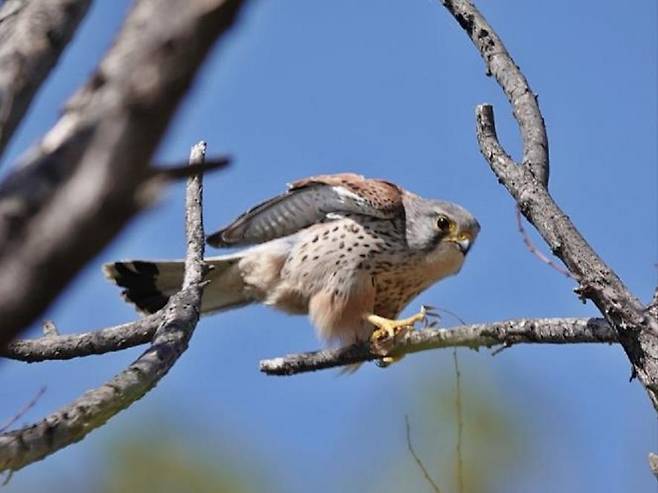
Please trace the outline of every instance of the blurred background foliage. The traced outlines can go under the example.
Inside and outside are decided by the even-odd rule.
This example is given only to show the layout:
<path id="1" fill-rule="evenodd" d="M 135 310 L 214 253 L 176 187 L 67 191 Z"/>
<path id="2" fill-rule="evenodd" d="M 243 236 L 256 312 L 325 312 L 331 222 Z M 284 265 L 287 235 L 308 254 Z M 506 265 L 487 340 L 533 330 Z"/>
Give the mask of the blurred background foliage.
<path id="1" fill-rule="evenodd" d="M 405 417 L 409 420 L 410 443 L 424 467 L 443 492 L 459 490 L 458 470 L 457 433 L 460 420 L 463 430 L 461 450 L 463 493 L 483 493 L 497 490 L 496 485 L 503 486 L 508 476 L 531 461 L 532 449 L 522 431 L 523 415 L 506 405 L 504 397 L 494 381 L 483 373 L 460 372 L 461 418 L 457 412 L 457 374 L 451 361 L 447 361 L 447 367 L 439 373 L 428 372 L 409 389 L 412 400 L 408 402 L 409 414 L 402 416 L 394 429 L 375 429 L 373 435 L 381 441 L 372 445 L 377 452 L 369 459 L 381 465 L 376 476 L 363 475 L 357 468 L 347 469 L 339 482 L 341 491 L 392 493 L 406 491 L 433 491 L 406 445 L 392 448 L 387 435 L 406 436 Z M 277 471 L 278 457 L 255 453 L 240 438 L 251 435 L 249 430 L 207 433 L 201 422 L 182 422 L 174 404 L 153 411 L 147 416 L 128 417 L 119 434 L 110 432 L 93 448 L 92 469 L 72 467 L 77 474 L 53 478 L 49 483 L 49 492 L 141 493 L 218 493 L 287 492 L 285 475 L 295 475 L 295 471 Z M 34 491 L 34 484 L 16 487 L 12 477 L 6 487 L 8 491 L 25 492 Z M 355 426 L 377 426 L 376 421 L 365 418 Z M 325 444 L 306 444 L 309 453 Z M 294 427 L 291 421 L 280 426 Z M 462 360 L 468 354 L 460 350 Z"/>

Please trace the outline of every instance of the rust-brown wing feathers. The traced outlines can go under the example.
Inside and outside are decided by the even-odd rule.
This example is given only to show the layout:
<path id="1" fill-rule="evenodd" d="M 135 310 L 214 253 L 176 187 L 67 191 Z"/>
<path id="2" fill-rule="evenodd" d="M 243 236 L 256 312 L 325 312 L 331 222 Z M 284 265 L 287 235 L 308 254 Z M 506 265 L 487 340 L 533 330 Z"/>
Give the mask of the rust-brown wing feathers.
<path id="1" fill-rule="evenodd" d="M 382 180 L 368 179 L 356 174 L 344 173 L 331 175 L 322 175 L 299 180 L 291 184 L 287 192 L 261 203 L 240 216 L 229 226 L 211 235 L 207 239 L 209 244 L 216 247 L 256 244 L 289 235 L 313 224 L 326 220 L 329 213 L 354 213 L 383 218 L 394 218 L 402 213 L 402 190 L 394 184 Z"/>

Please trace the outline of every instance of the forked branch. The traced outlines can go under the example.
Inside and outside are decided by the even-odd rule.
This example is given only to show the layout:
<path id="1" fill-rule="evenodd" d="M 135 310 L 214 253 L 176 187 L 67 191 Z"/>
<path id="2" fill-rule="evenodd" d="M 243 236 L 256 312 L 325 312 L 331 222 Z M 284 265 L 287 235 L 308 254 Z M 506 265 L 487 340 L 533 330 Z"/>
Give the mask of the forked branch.
<path id="1" fill-rule="evenodd" d="M 188 179 L 186 206 L 186 226 L 188 245 L 185 263 L 185 276 L 182 288 L 150 322 L 157 325 L 151 345 L 143 354 L 126 369 L 98 388 L 86 392 L 76 400 L 51 414 L 38 423 L 13 431 L 0 434 L 0 471 L 14 471 L 22 468 L 82 439 L 91 431 L 103 425 L 106 421 L 153 389 L 186 349 L 199 317 L 206 265 L 203 261 L 204 237 L 201 206 L 202 194 L 201 176 L 197 175 Z M 206 145 L 202 142 L 193 147 L 190 160 L 193 165 L 203 161 Z"/>
<path id="2" fill-rule="evenodd" d="M 489 72 L 493 74 L 510 101 L 522 134 L 524 145 L 524 161 L 516 164 L 499 143 L 496 133 L 492 106 L 484 104 L 476 108 L 477 136 L 481 151 L 494 173 L 516 201 L 522 213 L 537 230 L 555 255 L 561 260 L 579 283 L 576 293 L 582 298 L 591 300 L 614 329 L 639 379 L 645 387 L 654 406 L 658 411 L 658 319 L 630 292 L 612 269 L 606 265 L 586 241 L 567 216 L 558 206 L 548 192 L 548 147 L 545 127 L 535 97 L 519 69 L 492 28 L 471 2 L 464 0 L 443 0 L 444 5 L 470 37 L 483 58 Z M 527 151 L 533 148 L 532 159 L 528 159 Z M 544 146 L 544 153 L 539 151 Z"/>

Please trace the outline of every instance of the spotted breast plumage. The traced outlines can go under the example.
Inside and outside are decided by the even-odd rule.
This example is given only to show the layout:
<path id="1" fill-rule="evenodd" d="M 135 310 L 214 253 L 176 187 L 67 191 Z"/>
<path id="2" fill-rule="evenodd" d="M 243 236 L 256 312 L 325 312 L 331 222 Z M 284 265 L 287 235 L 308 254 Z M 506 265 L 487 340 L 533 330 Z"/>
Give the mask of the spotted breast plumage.
<path id="1" fill-rule="evenodd" d="M 344 344 L 367 340 L 376 328 L 389 330 L 397 325 L 394 319 L 413 298 L 434 283 L 459 271 L 469 250 L 478 234 L 480 226 L 473 216 L 459 205 L 443 201 L 425 199 L 389 182 L 346 173 L 312 177 L 292 183 L 288 191 L 249 210 L 227 227 L 209 236 L 207 242 L 214 247 L 244 247 L 234 253 L 205 259 L 213 268 L 208 275 L 210 282 L 203 293 L 202 312 L 212 312 L 259 302 L 290 313 L 308 314 L 321 339 Z M 154 312 L 166 304 L 168 298 L 181 287 L 183 271 L 183 261 L 124 261 L 104 265 L 106 275 L 124 289 L 124 297 L 145 312 Z"/>

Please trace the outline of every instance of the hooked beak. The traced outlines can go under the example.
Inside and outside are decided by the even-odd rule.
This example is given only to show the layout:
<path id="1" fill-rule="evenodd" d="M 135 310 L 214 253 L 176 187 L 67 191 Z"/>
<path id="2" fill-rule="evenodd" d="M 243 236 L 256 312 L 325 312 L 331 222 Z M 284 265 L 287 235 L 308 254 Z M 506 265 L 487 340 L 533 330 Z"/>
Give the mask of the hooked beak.
<path id="1" fill-rule="evenodd" d="M 466 255 L 470 249 L 473 243 L 472 237 L 469 235 L 463 234 L 450 240 L 459 248 L 463 255 Z"/>

